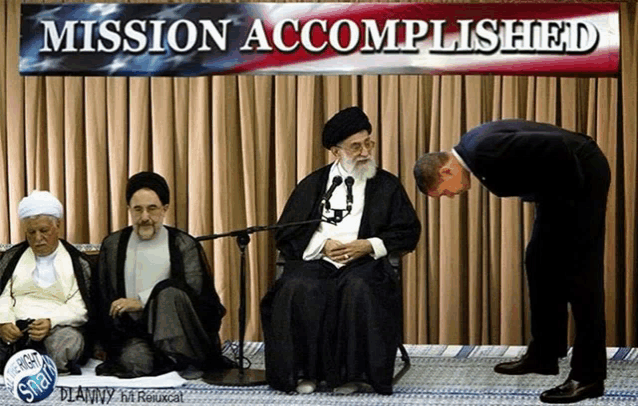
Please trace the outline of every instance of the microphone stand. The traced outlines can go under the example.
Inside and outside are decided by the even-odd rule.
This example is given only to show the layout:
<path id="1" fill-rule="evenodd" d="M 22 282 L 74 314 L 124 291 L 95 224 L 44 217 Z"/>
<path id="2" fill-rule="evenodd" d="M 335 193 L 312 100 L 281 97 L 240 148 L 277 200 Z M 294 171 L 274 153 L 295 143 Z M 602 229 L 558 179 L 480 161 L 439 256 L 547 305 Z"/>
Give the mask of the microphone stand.
<path id="1" fill-rule="evenodd" d="M 265 226 L 255 226 L 223 233 L 196 237 L 196 241 L 201 241 L 212 240 L 223 237 L 235 237 L 240 251 L 240 294 L 239 317 L 239 369 L 230 369 L 206 373 L 202 378 L 204 382 L 216 385 L 245 386 L 261 385 L 266 383 L 265 374 L 265 370 L 248 369 L 244 368 L 244 358 L 243 354 L 246 317 L 246 248 L 250 241 L 250 234 L 263 231 L 293 226 L 312 224 L 318 223 L 327 220 L 321 219 L 310 220 Z M 334 218 L 326 221 L 335 221 Z"/>

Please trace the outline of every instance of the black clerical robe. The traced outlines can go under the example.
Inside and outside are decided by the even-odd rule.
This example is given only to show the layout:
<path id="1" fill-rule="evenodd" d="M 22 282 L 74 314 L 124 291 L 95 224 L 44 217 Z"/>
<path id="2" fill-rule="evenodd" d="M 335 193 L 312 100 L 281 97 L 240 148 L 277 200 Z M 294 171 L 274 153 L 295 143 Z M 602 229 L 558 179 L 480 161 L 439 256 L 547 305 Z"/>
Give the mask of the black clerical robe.
<path id="1" fill-rule="evenodd" d="M 125 267 L 127 248 L 133 228 L 128 227 L 106 237 L 101 246 L 98 269 L 92 285 L 98 298 L 96 317 L 100 324 L 101 330 L 100 338 L 107 353 L 107 361 L 116 362 L 122 353 L 124 343 L 133 338 L 144 339 L 156 352 L 154 370 L 151 374 L 161 373 L 168 369 L 175 369 L 166 365 L 167 358 L 163 358 L 164 364 L 158 363 L 162 355 L 178 361 L 206 370 L 210 370 L 225 367 L 228 360 L 221 356 L 221 346 L 219 336 L 219 330 L 225 310 L 216 292 L 204 251 L 199 243 L 187 233 L 175 228 L 167 227 L 169 237 L 170 277 L 156 284 L 146 304 L 141 322 L 132 320 L 126 313 L 113 320 L 108 314 L 112 302 L 117 299 L 126 297 L 125 276 Z M 185 292 L 188 303 L 166 306 L 166 312 L 177 310 L 172 331 L 162 332 L 159 337 L 153 326 L 168 325 L 169 330 L 171 321 L 157 319 L 158 315 L 165 319 L 168 313 L 162 314 L 164 305 L 157 299 L 165 292 Z M 119 376 L 130 377 L 140 374 L 133 371 L 123 371 L 119 368 Z M 196 358 L 191 355 L 186 359 L 181 359 L 183 354 L 201 354 Z M 179 315 L 180 308 L 185 309 L 189 314 Z M 117 373 L 104 372 L 108 375 Z M 194 309 L 194 313 L 188 309 Z"/>
<path id="2" fill-rule="evenodd" d="M 498 196 L 518 196 L 537 203 L 532 236 L 526 250 L 525 262 L 530 296 L 532 331 L 532 339 L 528 351 L 533 356 L 552 359 L 566 355 L 567 345 L 567 303 L 571 304 L 576 326 L 571 377 L 581 382 L 605 379 L 606 373 L 603 267 L 605 212 L 610 179 L 608 160 L 590 137 L 547 124 L 520 120 L 503 120 L 483 124 L 466 133 L 454 149 L 484 186 Z"/>
<path id="3" fill-rule="evenodd" d="M 85 254 L 76 249 L 73 245 L 62 239 L 58 240 L 64 247 L 70 255 L 73 267 L 73 271 L 77 282 L 79 290 L 89 315 L 89 319 L 81 329 L 84 337 L 84 351 L 77 363 L 84 364 L 92 355 L 95 331 L 94 327 L 95 323 L 90 316 L 93 310 L 93 301 L 91 295 L 91 281 L 93 264 Z M 29 246 L 27 240 L 8 249 L 0 258 L 0 292 L 3 292 L 11 278 L 20 259 Z"/>
<path id="4" fill-rule="evenodd" d="M 261 304 L 262 324 L 264 332 L 267 381 L 273 388 L 285 391 L 295 390 L 298 379 L 313 379 L 326 382 L 333 387 L 349 382 L 368 382 L 379 393 L 392 394 L 392 378 L 397 349 L 401 339 L 402 308 L 399 282 L 386 257 L 376 260 L 367 255 L 338 269 L 324 260 L 302 261 L 302 255 L 319 223 L 309 225 L 280 228 L 276 234 L 276 245 L 286 259 L 283 275 L 263 299 Z M 421 227 L 413 207 L 398 178 L 379 168 L 376 175 L 367 181 L 365 189 L 365 202 L 357 239 L 379 237 L 389 253 L 404 253 L 414 250 L 419 239 Z M 329 165 L 314 172 L 301 181 L 293 191 L 278 222 L 282 224 L 321 218 L 320 203 L 326 188 L 330 169 Z"/>

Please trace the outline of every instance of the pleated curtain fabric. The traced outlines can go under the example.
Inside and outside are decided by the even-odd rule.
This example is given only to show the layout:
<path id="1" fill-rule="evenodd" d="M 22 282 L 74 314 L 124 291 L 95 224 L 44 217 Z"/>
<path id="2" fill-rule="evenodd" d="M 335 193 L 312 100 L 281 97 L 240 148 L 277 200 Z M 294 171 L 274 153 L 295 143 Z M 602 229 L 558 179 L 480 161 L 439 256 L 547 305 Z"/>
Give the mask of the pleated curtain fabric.
<path id="1" fill-rule="evenodd" d="M 613 78 L 579 78 L 447 75 L 259 76 L 222 76 L 183 78 L 68 77 L 21 77 L 18 72 L 20 0 L 0 0 L 0 243 L 16 243 L 24 239 L 17 214 L 17 202 L 33 189 L 48 189 L 65 204 L 64 237 L 74 243 L 99 243 L 109 233 L 129 224 L 124 192 L 127 178 L 138 171 L 153 170 L 165 176 L 173 192 L 166 222 L 198 236 L 275 223 L 296 183 L 312 171 L 332 161 L 321 145 L 322 124 L 341 108 L 358 104 L 369 114 L 377 147 L 373 151 L 380 166 L 400 177 L 424 225 L 419 246 L 403 260 L 405 342 L 453 344 L 526 344 L 529 336 L 529 306 L 522 259 L 533 221 L 533 205 L 514 199 L 497 199 L 474 181 L 474 187 L 463 198 L 435 200 L 418 193 L 412 174 L 413 162 L 424 152 L 452 148 L 463 132 L 482 122 L 507 118 L 524 118 L 558 125 L 593 136 L 611 161 L 612 179 L 607 218 L 605 276 L 608 346 L 638 346 L 638 297 L 636 275 L 638 268 L 637 171 L 638 149 L 638 22 L 635 2 L 621 3 L 621 74 Z M 239 251 L 233 238 L 204 242 L 219 295 L 228 310 L 221 333 L 223 339 L 238 338 Z M 273 281 L 275 255 L 272 232 L 254 233 L 248 249 L 247 340 L 262 340 L 258 304 Z"/>

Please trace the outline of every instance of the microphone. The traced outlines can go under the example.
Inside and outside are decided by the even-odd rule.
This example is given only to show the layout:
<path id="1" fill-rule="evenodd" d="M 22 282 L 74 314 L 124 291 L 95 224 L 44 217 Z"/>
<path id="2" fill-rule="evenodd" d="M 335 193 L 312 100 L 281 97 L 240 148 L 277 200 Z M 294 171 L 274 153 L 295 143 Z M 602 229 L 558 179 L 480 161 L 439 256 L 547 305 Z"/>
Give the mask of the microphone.
<path id="1" fill-rule="evenodd" d="M 322 199 L 322 206 L 323 206 L 328 210 L 330 210 L 330 206 L 329 199 L 331 198 L 332 194 L 338 185 L 339 186 L 342 182 L 342 178 L 339 176 L 335 176 L 332 181 L 332 184 L 328 190 L 327 190 Z"/>
<path id="2" fill-rule="evenodd" d="M 346 209 L 348 213 L 350 213 L 352 208 L 353 199 L 353 195 L 352 188 L 354 183 L 354 179 L 352 176 L 348 176 L 345 180 L 345 184 L 347 189 L 346 206 Z"/>

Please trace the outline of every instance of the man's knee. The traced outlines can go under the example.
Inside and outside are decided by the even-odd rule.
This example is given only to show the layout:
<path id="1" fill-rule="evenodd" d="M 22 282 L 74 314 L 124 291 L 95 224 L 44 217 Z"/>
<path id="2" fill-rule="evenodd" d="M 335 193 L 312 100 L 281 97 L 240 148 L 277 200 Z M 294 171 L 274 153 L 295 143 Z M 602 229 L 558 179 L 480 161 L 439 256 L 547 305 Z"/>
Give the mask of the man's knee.
<path id="1" fill-rule="evenodd" d="M 307 277 L 306 275 L 291 273 L 281 278 L 281 291 L 286 292 L 287 294 L 313 296 L 314 293 L 322 291 L 324 288 L 324 280 Z"/>
<path id="2" fill-rule="evenodd" d="M 187 293 L 176 287 L 170 286 L 161 290 L 157 293 L 156 300 L 161 303 L 181 303 L 190 302 L 190 299 Z"/>
<path id="3" fill-rule="evenodd" d="M 345 277 L 340 281 L 339 290 L 339 296 L 342 303 L 347 303 L 354 308 L 364 308 L 372 310 L 375 313 L 380 311 L 390 317 L 394 317 L 397 313 L 400 315 L 401 309 L 401 286 L 390 280 L 372 280 L 365 274 L 360 274 L 353 273 Z"/>
<path id="4" fill-rule="evenodd" d="M 80 357 L 84 349 L 85 342 L 81 331 L 73 327 L 61 327 L 53 330 L 51 334 L 44 341 L 44 345 L 48 353 L 55 363 L 58 369 L 64 371 L 68 363 L 77 361 Z"/>
<path id="5" fill-rule="evenodd" d="M 373 293 L 372 287 L 370 286 L 369 281 L 365 278 L 359 275 L 352 275 L 343 280 L 341 290 L 342 295 L 353 297 L 359 297 L 363 295 L 367 296 Z"/>

